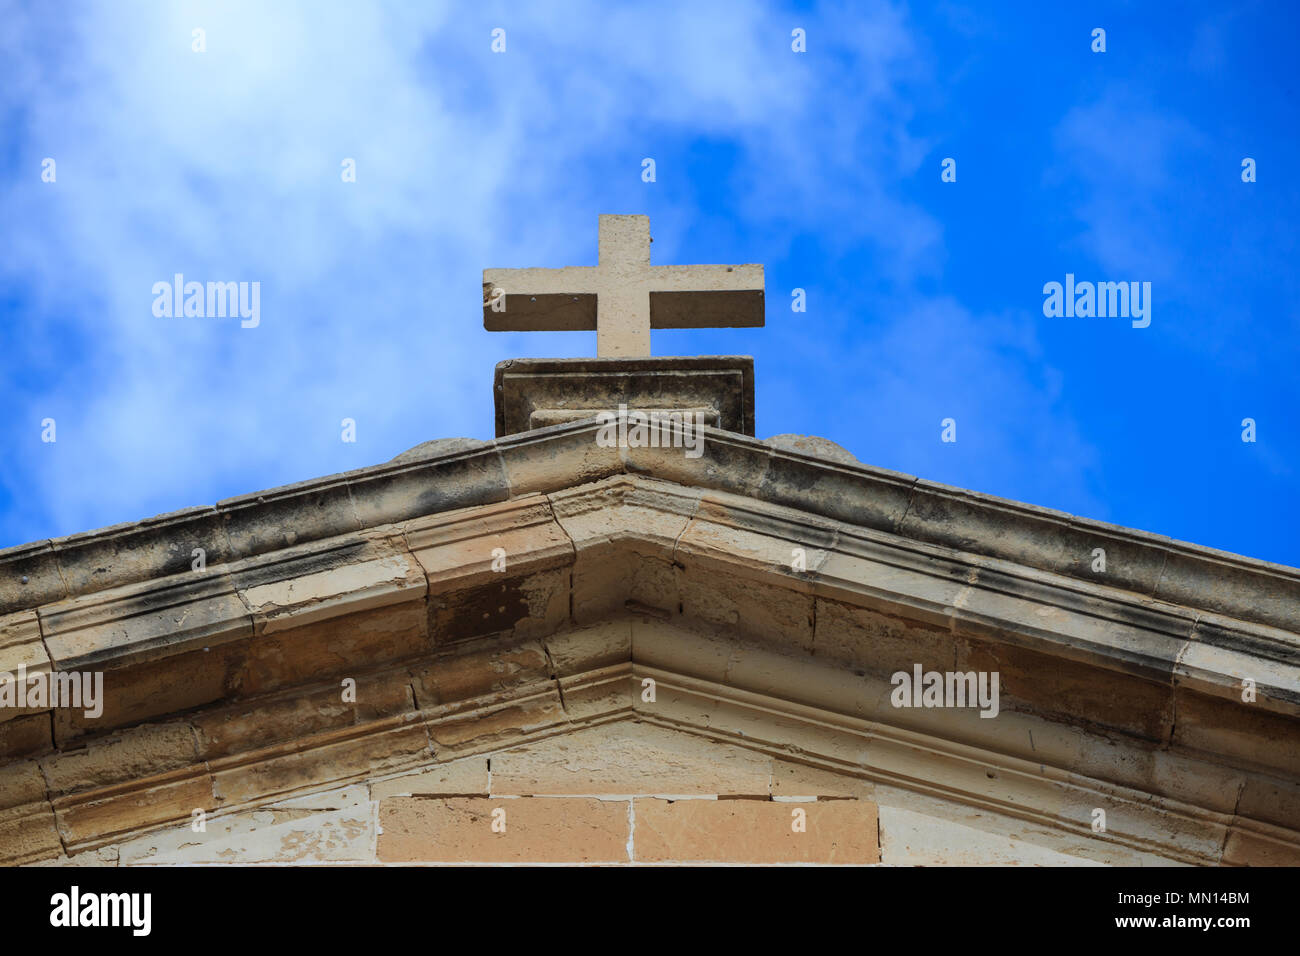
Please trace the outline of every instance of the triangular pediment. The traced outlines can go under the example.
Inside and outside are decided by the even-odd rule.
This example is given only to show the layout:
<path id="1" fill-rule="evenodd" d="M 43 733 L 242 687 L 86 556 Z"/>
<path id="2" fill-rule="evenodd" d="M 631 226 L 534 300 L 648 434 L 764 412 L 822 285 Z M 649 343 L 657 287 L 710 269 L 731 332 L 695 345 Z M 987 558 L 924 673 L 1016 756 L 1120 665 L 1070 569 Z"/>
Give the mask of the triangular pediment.
<path id="1" fill-rule="evenodd" d="M 1265 862 L 1294 858 L 1300 845 L 1297 640 L 1286 599 L 1296 589 L 1295 572 L 788 450 L 720 431 L 699 461 L 671 449 L 602 449 L 585 422 L 431 455 L 0 555 L 11 571 L 27 570 L 25 592 L 2 591 L 5 669 L 104 673 L 103 713 L 31 707 L 0 724 L 6 809 L 0 809 L 0 848 L 15 861 L 99 852 L 185 827 L 196 809 L 238 831 L 239 815 L 308 816 L 316 794 L 387 792 L 385 781 L 571 740 L 601 757 L 618 749 L 583 742 L 608 724 L 700 740 L 720 766 L 753 759 L 822 775 L 860 802 L 857 826 L 874 812 L 886 847 L 890 815 L 935 815 L 1036 852 L 1102 861 Z M 896 674 L 998 674 L 997 716 L 967 706 L 898 705 Z M 1088 578 L 1088 544 L 1110 549 L 1112 576 Z M 440 799 L 555 797 L 490 791 L 423 795 Z M 184 560 L 201 541 L 210 545 L 203 568 Z M 776 802 L 769 791 L 707 796 Z M 665 799 L 662 791 L 635 790 L 627 799 Z M 1242 702 L 1242 678 L 1251 679 L 1255 698 Z M 1217 574 L 1232 590 L 1203 585 Z"/>

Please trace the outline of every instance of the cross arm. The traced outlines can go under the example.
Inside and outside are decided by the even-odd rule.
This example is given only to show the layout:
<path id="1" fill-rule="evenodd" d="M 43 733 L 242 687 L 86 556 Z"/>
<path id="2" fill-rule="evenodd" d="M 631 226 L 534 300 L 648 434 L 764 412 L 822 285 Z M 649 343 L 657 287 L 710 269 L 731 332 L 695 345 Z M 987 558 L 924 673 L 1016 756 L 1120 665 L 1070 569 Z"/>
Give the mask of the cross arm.
<path id="1" fill-rule="evenodd" d="M 596 279 L 594 266 L 557 268 L 483 269 L 483 306 L 484 328 L 489 331 L 587 331 L 596 329 Z"/>
<path id="2" fill-rule="evenodd" d="M 652 328 L 759 327 L 764 326 L 764 273 L 762 264 L 729 265 L 660 266 L 651 268 L 650 323 Z"/>

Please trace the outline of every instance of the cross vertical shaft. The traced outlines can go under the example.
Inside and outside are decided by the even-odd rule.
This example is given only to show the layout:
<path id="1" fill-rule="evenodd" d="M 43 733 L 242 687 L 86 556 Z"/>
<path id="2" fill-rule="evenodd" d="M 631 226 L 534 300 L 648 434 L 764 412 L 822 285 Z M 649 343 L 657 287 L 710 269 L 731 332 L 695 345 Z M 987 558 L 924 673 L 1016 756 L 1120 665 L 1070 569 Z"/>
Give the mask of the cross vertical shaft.
<path id="1" fill-rule="evenodd" d="M 650 237 L 648 216 L 600 215 L 598 231 L 598 259 L 603 281 L 598 303 L 597 356 L 650 356 L 650 303 L 644 277 L 650 268 Z"/>

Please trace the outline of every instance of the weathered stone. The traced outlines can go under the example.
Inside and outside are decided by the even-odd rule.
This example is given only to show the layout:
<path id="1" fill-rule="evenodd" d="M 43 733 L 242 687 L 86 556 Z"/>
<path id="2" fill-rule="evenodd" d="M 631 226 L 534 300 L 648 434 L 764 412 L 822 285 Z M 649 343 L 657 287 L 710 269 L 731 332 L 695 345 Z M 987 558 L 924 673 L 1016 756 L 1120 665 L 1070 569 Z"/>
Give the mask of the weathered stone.
<path id="1" fill-rule="evenodd" d="M 53 799 L 53 805 L 59 830 L 68 848 L 98 845 L 133 831 L 150 828 L 166 822 L 191 819 L 194 810 L 210 810 L 214 804 L 212 777 L 204 770 L 183 770 L 157 775 L 145 786 L 108 788 L 88 794 Z"/>
<path id="2" fill-rule="evenodd" d="M 250 611 L 257 635 L 271 634 L 291 628 L 302 627 L 346 614 L 353 614 L 410 602 L 422 602 L 427 588 L 424 574 L 411 555 L 380 539 L 344 563 L 332 567 L 309 571 L 295 569 L 288 577 L 264 583 L 245 583 L 246 576 L 237 574 L 233 576 L 239 595 Z"/>
<path id="3" fill-rule="evenodd" d="M 221 517 L 210 507 L 197 507 L 158 516 L 143 521 L 126 523 L 56 539 L 51 542 L 70 595 L 81 595 L 142 581 L 147 578 L 158 579 L 191 572 L 195 549 L 203 548 L 206 564 L 218 565 L 230 559 L 230 553 Z"/>
<path id="4" fill-rule="evenodd" d="M 899 532 L 960 550 L 997 557 L 1148 595 L 1153 594 L 1164 559 L 1163 550 L 1146 542 L 1133 541 L 1107 534 L 1104 525 L 1086 526 L 1067 513 L 999 499 L 926 481 L 916 482 L 910 506 Z M 1096 548 L 1105 549 L 1105 573 L 1092 572 Z"/>
<path id="5" fill-rule="evenodd" d="M 1175 695 L 1177 719 L 1171 740 L 1174 746 L 1219 754 L 1232 766 L 1254 768 L 1292 779 L 1300 778 L 1300 735 L 1293 720 L 1266 710 L 1255 703 L 1247 703 L 1238 698 L 1234 701 L 1211 697 L 1177 688 Z"/>
<path id="6" fill-rule="evenodd" d="M 15 701 L 21 696 L 26 700 L 26 689 L 19 681 L 20 671 L 25 680 L 33 676 L 43 679 L 51 670 L 51 663 L 43 642 L 38 618 L 35 612 L 26 611 L 0 617 L 0 694 Z M 26 719 L 25 727 L 31 727 L 30 718 L 44 714 L 49 710 L 49 706 L 33 707 L 2 706 L 0 710 L 0 757 L 6 753 L 5 738 L 11 736 L 13 746 L 21 747 L 30 741 L 30 730 L 20 730 L 6 726 L 20 717 Z M 47 715 L 44 719 L 48 729 L 49 719 Z"/>
<path id="7" fill-rule="evenodd" d="M 457 756 L 509 745 L 527 737 L 560 727 L 567 726 L 569 722 L 556 688 L 552 684 L 541 692 L 508 705 L 474 710 L 462 710 L 431 716 L 427 722 L 428 733 L 439 756 Z"/>
<path id="8" fill-rule="evenodd" d="M 823 663 L 812 658 L 809 643 L 781 649 L 772 641 L 749 641 L 736 634 L 718 634 L 716 628 L 672 625 L 648 619 L 633 625 L 635 665 L 645 665 L 759 694 L 779 693 L 783 700 L 817 705 L 843 701 L 846 694 L 853 710 L 861 709 L 864 685 L 860 677 L 830 662 Z M 649 713 L 654 707 L 642 707 Z"/>
<path id="9" fill-rule="evenodd" d="M 494 445 L 488 445 L 408 462 L 392 463 L 352 473 L 348 477 L 348 486 L 359 527 L 368 528 L 407 521 L 416 517 L 504 500 L 508 497 L 509 490 L 501 460 Z"/>
<path id="10" fill-rule="evenodd" d="M 190 819 L 120 844 L 120 865 L 183 863 L 288 863 L 370 861 L 373 852 L 374 830 L 372 807 L 364 787 L 351 787 L 342 801 L 344 807 L 323 809 L 286 802 L 259 809 L 207 816 L 202 831 L 196 832 Z"/>
<path id="11" fill-rule="evenodd" d="M 856 800 L 798 803 L 738 799 L 724 800 L 693 799 L 683 800 L 638 799 L 634 801 L 635 826 L 633 838 L 635 860 L 647 862 L 796 863 L 858 864 L 879 862 L 877 807 L 869 801 Z M 807 829 L 800 832 L 794 828 L 800 823 Z"/>
<path id="12" fill-rule="evenodd" d="M 630 446 L 619 449 L 625 463 L 625 470 L 644 478 L 680 485 L 682 489 L 722 490 L 751 497 L 766 475 L 772 453 L 768 447 L 745 436 L 707 426 L 691 436 L 701 450 L 699 457 L 688 457 L 683 447 Z"/>
<path id="13" fill-rule="evenodd" d="M 558 682 L 563 708 L 570 721 L 575 724 L 590 723 L 616 717 L 631 717 L 635 699 L 642 689 L 634 675 L 630 662 L 574 676 L 560 678 Z"/>
<path id="14" fill-rule="evenodd" d="M 632 655 L 632 620 L 626 616 L 592 625 L 569 630 L 546 637 L 542 643 L 558 674 L 562 676 L 570 676 L 591 670 L 630 662 Z"/>
<path id="15" fill-rule="evenodd" d="M 361 523 L 354 508 L 348 485 L 340 476 L 332 476 L 223 500 L 216 505 L 229 541 L 231 558 L 245 558 L 357 531 L 373 525 Z"/>
<path id="16" fill-rule="evenodd" d="M 746 356 L 698 356 L 694 357 L 641 357 L 554 359 L 512 359 L 497 364 L 495 377 L 496 429 L 497 438 L 559 423 L 593 417 L 606 410 L 617 415 L 620 404 L 629 411 L 701 412 L 709 426 L 749 435 L 754 435 L 754 401 L 753 358 Z"/>
<path id="17" fill-rule="evenodd" d="M 49 713 L 34 713 L 23 716 L 16 717 L 0 722 L 0 763 L 17 758 L 44 753 L 53 747 L 53 737 L 51 717 Z"/>
<path id="18" fill-rule="evenodd" d="M 1234 617 L 1295 631 L 1297 611 L 1300 606 L 1300 573 L 1295 569 L 1209 549 L 1176 543 L 1169 548 L 1155 594 L 1164 600 L 1180 604 L 1185 604 Z"/>
<path id="19" fill-rule="evenodd" d="M 42 625 L 54 665 L 58 670 L 80 670 L 152 661 L 205 647 L 213 647 L 245 639 L 253 634 L 249 612 L 224 573 L 211 570 L 175 575 L 167 580 L 132 584 L 80 597 L 40 609 Z"/>
<path id="20" fill-rule="evenodd" d="M 817 566 L 813 575 L 816 595 L 849 605 L 943 629 L 950 629 L 953 609 L 970 590 L 971 570 L 952 560 L 930 560 L 913 552 L 901 553 L 887 539 L 841 528 L 833 548 Z"/>
<path id="21" fill-rule="evenodd" d="M 816 628 L 811 644 L 815 657 L 842 664 L 862 675 L 869 674 L 888 678 L 900 670 L 911 675 L 914 663 L 924 663 L 928 669 L 950 670 L 957 653 L 956 643 L 949 632 L 884 615 L 878 612 L 818 598 L 815 611 Z"/>
<path id="22" fill-rule="evenodd" d="M 682 613 L 723 633 L 741 636 L 748 641 L 793 651 L 800 650 L 811 653 L 814 641 L 814 597 L 773 583 L 756 581 L 751 577 L 730 574 L 716 570 L 709 572 L 698 570 L 689 563 L 679 569 L 678 582 Z"/>
<path id="23" fill-rule="evenodd" d="M 571 564 L 574 550 L 568 536 L 556 522 L 547 497 L 540 495 L 530 495 L 520 499 L 415 520 L 407 524 L 404 534 L 409 547 L 427 576 L 429 589 L 434 593 L 465 589 Z"/>
<path id="24" fill-rule="evenodd" d="M 43 797 L 38 800 L 0 810 L 0 865 L 18 865 L 58 857 L 63 850 L 51 805 Z"/>
<path id="25" fill-rule="evenodd" d="M 341 681 L 336 685 L 306 691 L 296 688 L 273 695 L 201 712 L 191 718 L 197 736 L 200 756 L 204 760 L 240 753 L 345 727 L 362 725 L 415 711 L 415 703 L 406 671 L 402 670 L 354 678 L 355 687 L 344 688 Z M 354 699 L 344 700 L 345 691 Z"/>
<path id="26" fill-rule="evenodd" d="M 388 797 L 379 803 L 378 859 L 383 862 L 542 862 L 613 863 L 626 861 L 629 826 L 628 802 L 546 797 L 520 799 Z M 494 819 L 504 826 L 504 832 L 493 832 Z"/>
<path id="27" fill-rule="evenodd" d="M 1020 709 L 1057 719 L 1082 721 L 1109 730 L 1120 730 L 1158 743 L 1169 740 L 1175 713 L 1171 686 L 1114 673 L 1106 680 L 1099 680 L 1096 668 L 1019 647 L 972 641 L 962 646 L 952 669 L 962 673 L 999 674 L 1000 710 Z M 926 670 L 947 670 L 946 661 L 923 661 Z"/>
<path id="28" fill-rule="evenodd" d="M 215 797 L 220 806 L 241 806 L 251 802 L 290 796 L 310 789 L 343 784 L 416 766 L 430 759 L 428 735 L 422 725 L 398 718 L 389 721 L 387 728 L 357 736 L 355 731 L 340 731 L 319 735 L 310 748 L 290 744 L 258 754 L 210 760 Z"/>
<path id="29" fill-rule="evenodd" d="M 159 724 L 146 724 L 117 732 L 107 737 L 88 741 L 82 749 L 62 751 L 40 759 L 40 764 L 52 794 L 60 795 L 110 786 L 197 764 L 198 757 L 193 728 L 185 721 Z"/>
<path id="30" fill-rule="evenodd" d="M 650 608 L 675 614 L 680 604 L 673 564 L 674 543 L 685 528 L 698 500 L 693 494 L 680 494 L 672 490 L 638 486 L 616 479 L 583 491 L 551 497 L 555 515 L 573 542 L 577 554 L 573 569 L 573 617 L 578 624 L 595 623 L 611 615 L 622 615 L 627 609 Z"/>
<path id="31" fill-rule="evenodd" d="M 164 659 L 104 668 L 102 714 L 87 717 L 85 709 L 60 708 L 53 712 L 54 737 L 61 747 L 74 746 L 79 738 L 195 709 L 221 700 L 233 691 L 235 678 L 242 669 L 247 651 L 247 641 L 204 649 L 199 648 Z"/>
<path id="32" fill-rule="evenodd" d="M 1178 657 L 1190 636 L 1194 616 L 1185 610 L 1148 601 L 1133 604 L 1125 594 L 1098 588 L 1084 594 L 1060 587 L 1060 581 L 1037 572 L 1009 572 L 1006 566 L 983 563 L 968 570 L 969 588 L 958 596 L 950 613 L 954 631 L 998 642 L 1016 643 L 1066 658 L 1123 672 L 1147 680 L 1169 683 Z"/>
<path id="33" fill-rule="evenodd" d="M 876 788 L 870 781 L 837 773 L 820 768 L 781 760 L 774 761 L 771 790 L 772 796 L 784 798 L 806 797 L 823 798 L 859 798 L 872 799 Z"/>
<path id="34" fill-rule="evenodd" d="M 846 449 L 832 441 L 818 436 L 792 434 L 786 433 L 763 439 L 763 443 L 780 450 L 850 465 L 860 464 L 857 458 Z"/>
<path id="35" fill-rule="evenodd" d="M 728 482 L 724 490 L 751 494 L 764 501 L 816 514 L 826 518 L 876 530 L 894 532 L 907 512 L 912 488 L 916 480 L 913 476 L 868 466 L 813 460 L 778 449 L 773 449 L 767 459 L 759 481 L 752 491 L 740 482 Z"/>
<path id="36" fill-rule="evenodd" d="M 51 541 L 43 540 L 0 550 L 0 616 L 60 600 L 67 596 L 67 589 L 58 567 L 58 560 Z"/>
<path id="37" fill-rule="evenodd" d="M 835 523 L 801 515 L 796 522 L 788 510 L 763 503 L 714 492 L 702 495 L 689 524 L 676 540 L 675 555 L 680 562 L 695 564 L 709 572 L 721 569 L 758 580 L 773 581 L 794 590 L 810 591 L 817 571 L 834 545 L 839 529 Z"/>
<path id="38" fill-rule="evenodd" d="M 1226 866 L 1264 866 L 1293 867 L 1300 866 L 1300 844 L 1271 838 L 1261 833 L 1234 828 L 1229 831 L 1221 862 Z"/>
<path id="39" fill-rule="evenodd" d="M 1300 821 L 1300 782 L 1290 781 L 1259 775 L 1252 775 L 1244 779 L 1237 790 L 1233 792 L 1234 812 L 1239 816 L 1294 830 L 1296 821 Z"/>
<path id="40" fill-rule="evenodd" d="M 651 237 L 648 217 L 639 215 L 600 215 L 599 220 L 599 266 L 552 269 L 484 269 L 483 327 L 491 331 L 596 329 L 600 357 L 650 356 L 650 328 L 743 327 L 763 326 L 763 267 L 758 264 L 734 265 L 651 266 L 650 261 Z"/>
<path id="41" fill-rule="evenodd" d="M 458 437 L 452 438 L 436 439 L 424 442 L 392 458 L 389 464 L 403 464 L 460 452 L 478 450 L 488 443 L 478 439 Z"/>
<path id="42" fill-rule="evenodd" d="M 1174 668 L 1174 682 L 1179 687 L 1231 701 L 1240 701 L 1244 690 L 1249 687 L 1260 707 L 1285 716 L 1300 717 L 1300 644 L 1290 635 L 1277 629 L 1229 621 L 1221 617 L 1208 615 L 1197 618 L 1190 639 L 1183 647 Z"/>
<path id="43" fill-rule="evenodd" d="M 551 426 L 541 430 L 500 438 L 495 444 L 505 469 L 511 496 L 551 492 L 559 489 L 594 482 L 626 471 L 620 448 L 613 446 L 604 447 L 596 442 L 600 427 L 593 421 Z"/>
<path id="44" fill-rule="evenodd" d="M 640 552 L 672 557 L 678 540 L 698 507 L 701 494 L 691 489 L 618 477 L 603 481 L 595 485 L 554 494 L 550 498 L 554 516 L 571 540 L 578 555 L 585 549 L 623 541 Z"/>
<path id="45" fill-rule="evenodd" d="M 433 765 L 415 772 L 372 782 L 370 786 L 370 798 L 376 801 L 395 796 L 487 796 L 489 792 L 489 757 L 475 756 Z"/>
<path id="46" fill-rule="evenodd" d="M 492 794 L 497 795 L 559 794 L 768 795 L 773 761 L 768 757 L 637 722 L 620 721 L 559 736 L 492 755 Z"/>
<path id="47" fill-rule="evenodd" d="M 509 634 L 518 639 L 544 637 L 569 623 L 570 571 L 561 567 L 515 577 L 498 577 L 481 585 L 430 595 L 428 603 L 428 626 L 435 644 L 442 646 L 488 634 Z"/>
<path id="48" fill-rule="evenodd" d="M 44 646 L 37 614 L 31 610 L 0 617 L 0 671 L 15 674 L 21 666 L 31 672 L 47 669 L 50 662 Z M 0 720 L 5 715 L 0 712 Z"/>
<path id="49" fill-rule="evenodd" d="M 117 866 L 119 861 L 119 852 L 117 846 L 110 845 L 76 853 L 71 856 L 60 856 L 45 860 L 31 865 L 42 867 L 110 867 Z"/>
<path id="50" fill-rule="evenodd" d="M 548 684 L 552 679 L 551 665 L 541 644 L 534 641 L 518 641 L 508 637 L 488 637 L 460 643 L 437 654 L 432 663 L 413 669 L 415 695 L 421 709 L 488 696 L 507 699 L 524 687 Z"/>
<path id="51" fill-rule="evenodd" d="M 881 805 L 880 812 L 881 862 L 893 865 L 916 866 L 988 866 L 1011 865 L 1054 866 L 1101 866 L 1101 862 L 1067 854 L 1026 840 L 1015 839 L 995 830 L 984 830 L 957 820 L 914 812 L 903 808 Z M 960 810 L 951 808 L 950 815 Z"/>
<path id="52" fill-rule="evenodd" d="M 254 695 L 309 681 L 356 676 L 361 669 L 428 653 L 431 649 L 426 612 L 422 602 L 413 601 L 327 619 L 306 626 L 257 636 L 250 644 L 242 670 L 235 679 L 237 690 L 244 695 Z"/>

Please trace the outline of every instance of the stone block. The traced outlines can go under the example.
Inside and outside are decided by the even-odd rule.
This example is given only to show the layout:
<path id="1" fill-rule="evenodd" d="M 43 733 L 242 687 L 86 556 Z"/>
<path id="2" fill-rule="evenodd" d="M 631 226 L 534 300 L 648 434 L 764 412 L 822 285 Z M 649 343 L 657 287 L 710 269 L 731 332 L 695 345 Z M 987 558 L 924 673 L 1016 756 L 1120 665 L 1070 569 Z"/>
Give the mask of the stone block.
<path id="1" fill-rule="evenodd" d="M 346 478 L 359 527 L 366 528 L 403 522 L 421 516 L 505 500 L 509 495 L 509 488 L 501 459 L 494 445 L 490 444 L 418 460 L 393 463 L 353 473 Z"/>
<path id="2" fill-rule="evenodd" d="M 1052 847 L 1010 837 L 999 829 L 972 826 L 953 817 L 979 819 L 980 812 L 954 806 L 949 817 L 928 815 L 899 807 L 882 805 L 880 811 L 881 863 L 903 866 L 989 866 L 1012 865 L 1047 866 L 1101 866 L 1102 862 L 1061 852 Z"/>
<path id="3" fill-rule="evenodd" d="M 1300 777 L 1300 733 L 1295 720 L 1272 712 L 1254 703 L 1208 696 L 1180 688 L 1175 691 L 1177 720 L 1171 741 L 1175 747 L 1223 755 L 1223 760 L 1231 766 L 1260 770 L 1267 774 L 1295 780 Z"/>
<path id="4" fill-rule="evenodd" d="M 52 748 L 53 742 L 51 717 L 49 713 L 34 713 L 0 722 L 0 764 L 13 759 L 44 753 Z"/>
<path id="5" fill-rule="evenodd" d="M 379 803 L 378 859 L 382 862 L 569 863 L 614 863 L 627 861 L 629 824 L 627 801 L 542 797 L 517 799 L 388 797 Z M 493 832 L 494 820 L 504 827 L 504 832 Z"/>
<path id="6" fill-rule="evenodd" d="M 19 683 L 20 668 L 25 679 L 35 676 L 46 678 L 51 670 L 51 663 L 42 639 L 39 619 L 35 611 L 24 611 L 0 617 L 0 698 L 11 702 L 0 708 L 0 757 L 5 753 L 4 737 L 15 736 L 14 744 L 20 746 L 29 739 L 29 731 L 20 731 L 7 725 L 21 718 L 30 723 L 30 719 L 46 713 L 50 707 L 12 706 L 21 697 L 26 700 L 26 687 Z M 44 719 L 48 727 L 49 717 L 45 715 Z"/>
<path id="7" fill-rule="evenodd" d="M 548 636 L 542 642 L 558 674 L 563 677 L 580 674 L 596 669 L 631 662 L 632 620 L 628 617 L 620 617 L 589 626 L 572 629 Z"/>
<path id="8" fill-rule="evenodd" d="M 252 571 L 232 575 L 239 594 L 251 613 L 257 635 L 266 635 L 297 627 L 303 627 L 346 614 L 355 614 L 410 602 L 422 602 L 427 590 L 426 580 L 422 570 L 410 554 L 394 547 L 386 540 L 378 540 L 334 566 L 309 570 L 291 562 L 278 563 L 274 571 L 279 579 L 252 583 Z M 258 569 L 262 577 L 266 577 L 266 569 Z"/>
<path id="9" fill-rule="evenodd" d="M 872 799 L 876 788 L 871 781 L 834 772 L 814 766 L 782 760 L 774 760 L 771 792 L 774 797 L 791 798 L 847 799 Z"/>
<path id="10" fill-rule="evenodd" d="M 696 356 L 692 357 L 618 357 L 550 359 L 515 359 L 497 363 L 495 376 L 496 434 L 499 438 L 571 418 L 590 417 L 607 410 L 616 412 L 621 403 L 629 410 L 706 410 L 712 426 L 752 436 L 754 432 L 754 385 L 752 356 Z"/>
<path id="11" fill-rule="evenodd" d="M 772 766 L 771 757 L 638 722 L 618 721 L 510 749 L 492 755 L 492 791 L 493 795 L 568 794 L 754 795 L 768 796 Z"/>
<path id="12" fill-rule="evenodd" d="M 336 862 L 366 862 L 372 859 L 374 835 L 372 806 L 363 786 L 349 788 L 350 794 L 341 808 L 319 809 L 280 803 L 263 808 L 210 816 L 205 820 L 203 832 L 194 832 L 190 820 L 122 843 L 119 848 L 121 865 L 185 863 L 238 864 Z"/>
<path id="13" fill-rule="evenodd" d="M 910 537 L 967 552 L 999 558 L 1146 595 L 1153 595 L 1164 559 L 1163 549 L 1148 542 L 1114 534 L 1114 526 L 1080 521 L 1067 513 L 1002 499 L 921 480 L 916 483 L 909 510 L 899 530 Z M 1094 549 L 1101 547 L 1106 551 L 1106 572 L 1093 573 Z"/>
<path id="14" fill-rule="evenodd" d="M 517 576 L 572 564 L 573 548 L 568 536 L 555 521 L 548 499 L 541 495 L 530 495 L 523 498 L 414 520 L 405 526 L 405 538 L 412 552 L 426 574 L 431 594 L 484 586 Z"/>
<path id="15" fill-rule="evenodd" d="M 15 866 L 58 857 L 63 850 L 57 827 L 54 814 L 48 801 L 41 800 L 0 810 L 0 865 Z"/>
<path id="16" fill-rule="evenodd" d="M 107 737 L 89 740 L 81 749 L 61 751 L 39 759 L 51 794 L 60 795 L 105 787 L 195 765 L 198 758 L 193 728 L 186 721 L 143 725 L 119 731 Z"/>
<path id="17" fill-rule="evenodd" d="M 626 471 L 620 448 L 613 446 L 603 446 L 597 443 L 598 426 L 592 421 L 551 426 L 502 438 L 496 442 L 509 484 L 510 494 L 516 496 L 539 492 L 546 493 L 598 481 Z"/>
<path id="18" fill-rule="evenodd" d="M 74 598 L 39 610 L 46 642 L 55 667 L 60 670 L 79 670 L 144 663 L 170 657 L 188 651 L 236 642 L 252 635 L 252 625 L 247 608 L 239 598 L 227 574 L 210 570 L 175 575 L 163 581 L 152 579 Z"/>
<path id="19" fill-rule="evenodd" d="M 878 821 L 876 805 L 866 800 L 843 800 L 796 803 L 780 801 L 735 799 L 721 800 L 695 799 L 672 801 L 644 797 L 634 801 L 634 858 L 639 862 L 672 862 L 870 864 L 879 862 Z M 801 814 L 804 833 L 794 830 Z"/>
<path id="20" fill-rule="evenodd" d="M 43 540 L 0 550 L 0 616 L 61 600 L 67 596 L 67 589 L 58 567 L 58 559 L 50 540 Z"/>
<path id="21" fill-rule="evenodd" d="M 329 476 L 235 497 L 218 502 L 216 507 L 229 542 L 231 559 L 237 560 L 354 532 L 373 525 L 360 521 L 347 483 L 342 476 Z"/>
<path id="22" fill-rule="evenodd" d="M 130 726 L 199 708 L 221 700 L 233 690 L 233 681 L 243 666 L 247 649 L 247 640 L 236 643 L 195 649 L 164 659 L 103 668 L 103 712 L 97 717 L 86 717 L 84 709 L 61 708 L 54 711 L 54 736 L 60 748 L 72 745 L 78 738 Z"/>
<path id="23" fill-rule="evenodd" d="M 1016 646 L 972 641 L 961 643 L 954 669 L 958 672 L 999 674 L 999 710 L 1032 713 L 1058 720 L 1080 721 L 1101 729 L 1124 732 L 1159 744 L 1168 740 L 1175 719 L 1171 685 L 1098 669 L 1070 660 Z"/>
<path id="24" fill-rule="evenodd" d="M 489 792 L 489 758 L 482 756 L 473 756 L 433 765 L 415 772 L 371 782 L 370 787 L 370 798 L 377 801 L 396 796 L 487 796 Z"/>
<path id="25" fill-rule="evenodd" d="M 251 641 L 241 671 L 234 677 L 234 688 L 243 697 L 274 691 L 299 683 L 334 678 L 355 677 L 364 669 L 425 654 L 431 650 L 426 609 L 422 601 L 411 601 L 319 621 L 302 627 L 259 635 Z"/>
<path id="26" fill-rule="evenodd" d="M 1300 844 L 1294 840 L 1294 831 L 1290 834 L 1292 841 L 1271 838 L 1265 834 L 1234 827 L 1230 829 L 1223 853 L 1222 864 L 1226 866 L 1253 866 L 1294 867 L 1300 866 Z"/>
<path id="27" fill-rule="evenodd" d="M 283 798 L 309 790 L 361 780 L 373 776 L 380 776 L 426 763 L 431 757 L 428 734 L 422 724 L 393 720 L 387 730 L 356 736 L 351 732 L 338 731 L 315 741 L 312 747 L 292 744 L 253 757 L 241 756 L 210 761 L 218 805 L 238 806 L 271 798 Z"/>
<path id="28" fill-rule="evenodd" d="M 461 710 L 432 716 L 427 720 L 428 733 L 439 756 L 460 756 L 506 746 L 558 727 L 568 727 L 569 721 L 554 684 L 537 694 L 508 705 L 470 710 Z"/>
<path id="29" fill-rule="evenodd" d="M 195 809 L 211 810 L 214 806 L 212 777 L 206 772 L 189 769 L 155 776 L 148 785 L 112 788 L 88 794 L 53 799 L 53 805 L 60 833 L 69 849 L 101 844 L 135 831 L 146 829 L 171 821 L 190 820 Z"/>
<path id="30" fill-rule="evenodd" d="M 356 677 L 355 700 L 344 701 L 341 683 L 307 689 L 296 688 L 273 695 L 202 711 L 190 717 L 198 740 L 200 757 L 205 760 L 228 756 L 347 727 L 359 726 L 413 712 L 415 704 L 406 671 L 401 670 Z"/>
<path id="31" fill-rule="evenodd" d="M 55 539 L 51 542 L 69 595 L 84 595 L 110 588 L 191 573 L 194 549 L 203 548 L 207 565 L 220 565 L 231 559 L 231 555 L 223 519 L 212 506 L 191 508 L 146 519 L 93 530 Z"/>
<path id="32" fill-rule="evenodd" d="M 541 644 L 535 641 L 519 641 L 509 637 L 487 637 L 462 642 L 448 647 L 436 655 L 432 661 L 412 669 L 416 699 L 422 709 L 484 697 L 507 700 L 532 684 L 549 690 L 552 677 L 551 665 Z"/>

